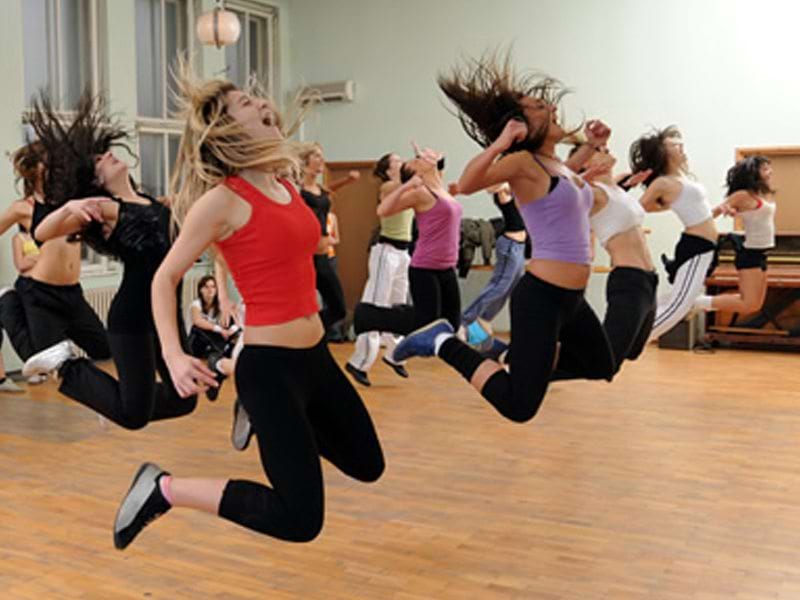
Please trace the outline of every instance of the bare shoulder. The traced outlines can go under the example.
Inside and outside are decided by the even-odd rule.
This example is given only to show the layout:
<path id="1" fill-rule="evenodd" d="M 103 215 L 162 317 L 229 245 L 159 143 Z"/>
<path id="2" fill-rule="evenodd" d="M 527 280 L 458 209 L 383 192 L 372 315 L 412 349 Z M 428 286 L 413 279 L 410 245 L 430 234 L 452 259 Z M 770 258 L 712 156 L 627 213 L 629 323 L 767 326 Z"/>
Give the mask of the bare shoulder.
<path id="1" fill-rule="evenodd" d="M 387 195 L 396 189 L 401 185 L 400 182 L 394 181 L 386 181 L 381 184 L 379 192 L 382 198 Z"/>

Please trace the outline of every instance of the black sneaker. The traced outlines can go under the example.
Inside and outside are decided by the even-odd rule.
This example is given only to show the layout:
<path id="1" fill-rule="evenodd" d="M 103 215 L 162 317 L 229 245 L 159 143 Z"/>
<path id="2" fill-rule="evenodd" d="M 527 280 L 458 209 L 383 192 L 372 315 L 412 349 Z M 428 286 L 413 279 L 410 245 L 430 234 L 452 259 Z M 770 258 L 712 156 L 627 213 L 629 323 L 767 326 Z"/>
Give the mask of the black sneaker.
<path id="1" fill-rule="evenodd" d="M 162 476 L 169 474 L 153 463 L 144 463 L 139 469 L 116 515 L 113 534 L 115 547 L 120 550 L 125 549 L 148 524 L 168 511 L 172 507 L 161 493 L 159 481 Z"/>
<path id="2" fill-rule="evenodd" d="M 371 386 L 371 383 L 366 372 L 355 367 L 348 362 L 345 366 L 345 370 L 358 382 L 363 385 L 368 387 Z"/>
<path id="3" fill-rule="evenodd" d="M 216 387 L 208 387 L 205 392 L 206 396 L 209 401 L 216 401 L 222 386 L 222 382 L 228 377 L 226 375 L 217 370 L 216 366 L 217 362 L 225 357 L 223 353 L 215 353 L 210 354 L 207 363 L 209 367 L 215 375 L 218 386 Z"/>
<path id="4" fill-rule="evenodd" d="M 244 451 L 248 446 L 253 435 L 253 431 L 251 422 L 248 413 L 241 404 L 240 400 L 237 398 L 234 403 L 234 416 L 231 434 L 231 441 L 234 448 L 239 451 Z"/>
<path id="5" fill-rule="evenodd" d="M 397 375 L 404 378 L 408 378 L 409 374 L 407 370 L 404 365 L 391 362 L 386 356 L 382 356 L 382 361 L 391 368 L 392 368 Z"/>

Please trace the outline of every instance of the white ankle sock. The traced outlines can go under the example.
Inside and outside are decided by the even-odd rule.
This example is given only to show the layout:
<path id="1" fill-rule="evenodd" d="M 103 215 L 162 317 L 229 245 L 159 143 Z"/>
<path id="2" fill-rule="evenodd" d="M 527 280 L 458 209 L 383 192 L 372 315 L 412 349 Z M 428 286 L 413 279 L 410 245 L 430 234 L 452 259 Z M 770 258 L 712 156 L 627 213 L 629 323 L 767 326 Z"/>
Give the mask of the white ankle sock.
<path id="1" fill-rule="evenodd" d="M 441 345 L 448 339 L 449 339 L 455 335 L 449 332 L 447 333 L 442 333 L 436 336 L 434 343 L 434 353 L 438 356 Z"/>
<path id="2" fill-rule="evenodd" d="M 713 296 L 705 295 L 701 295 L 695 300 L 693 304 L 694 308 L 709 311 L 715 310 L 712 305 Z"/>

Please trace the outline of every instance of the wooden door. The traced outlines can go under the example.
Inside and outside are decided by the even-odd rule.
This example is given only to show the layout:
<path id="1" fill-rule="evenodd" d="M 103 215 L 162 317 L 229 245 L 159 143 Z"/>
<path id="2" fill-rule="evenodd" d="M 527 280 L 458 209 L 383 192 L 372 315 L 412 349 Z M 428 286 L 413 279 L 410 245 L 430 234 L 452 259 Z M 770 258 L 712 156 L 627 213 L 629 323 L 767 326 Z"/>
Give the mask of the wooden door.
<path id="1" fill-rule="evenodd" d="M 338 272 L 344 291 L 349 321 L 355 304 L 360 300 L 367 277 L 367 267 L 370 239 L 379 222 L 376 212 L 380 181 L 371 174 L 375 165 L 375 161 L 359 161 L 355 162 L 326 162 L 325 182 L 329 182 L 345 177 L 352 169 L 362 174 L 359 180 L 338 190 L 332 197 L 332 210 L 336 215 L 339 223 L 340 243 L 336 248 L 338 260 Z"/>

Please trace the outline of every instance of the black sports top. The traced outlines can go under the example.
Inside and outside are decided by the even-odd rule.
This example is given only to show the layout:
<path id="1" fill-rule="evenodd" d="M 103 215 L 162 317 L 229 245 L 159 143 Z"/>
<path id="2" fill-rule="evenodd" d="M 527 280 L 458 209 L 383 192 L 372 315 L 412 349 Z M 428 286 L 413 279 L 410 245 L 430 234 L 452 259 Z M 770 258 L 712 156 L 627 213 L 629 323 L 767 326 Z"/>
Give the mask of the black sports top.
<path id="1" fill-rule="evenodd" d="M 513 198 L 508 202 L 504 204 L 500 203 L 498 194 L 493 194 L 495 204 L 502 214 L 504 222 L 503 233 L 511 233 L 525 231 L 525 225 Z"/>
<path id="2" fill-rule="evenodd" d="M 149 202 L 145 204 L 125 202 L 117 198 L 113 198 L 120 206 L 116 225 L 106 239 L 101 223 L 93 223 L 82 234 L 83 240 L 97 252 L 120 260 L 125 265 L 122 280 L 110 308 L 108 318 L 108 331 L 114 333 L 149 333 L 155 331 L 152 314 L 151 285 L 154 275 L 170 248 L 170 209 L 150 196 L 139 194 Z M 178 289 L 178 310 L 180 315 L 181 285 Z"/>
<path id="3" fill-rule="evenodd" d="M 321 228 L 321 233 L 324 237 L 328 235 L 327 226 L 327 218 L 331 208 L 331 202 L 327 193 L 323 188 L 319 195 L 302 188 L 301 195 L 305 202 L 312 210 L 320 224 Z"/>

